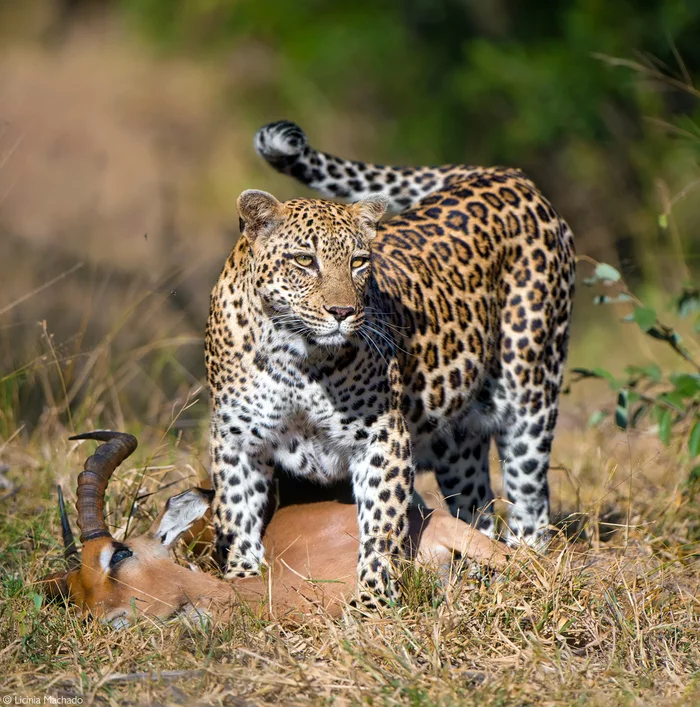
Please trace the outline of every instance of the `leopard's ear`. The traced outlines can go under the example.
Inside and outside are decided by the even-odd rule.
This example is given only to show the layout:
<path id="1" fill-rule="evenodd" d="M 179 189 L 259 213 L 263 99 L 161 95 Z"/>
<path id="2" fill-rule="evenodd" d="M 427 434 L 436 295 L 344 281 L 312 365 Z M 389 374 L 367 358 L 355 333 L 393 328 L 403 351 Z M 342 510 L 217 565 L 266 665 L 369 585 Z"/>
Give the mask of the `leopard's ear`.
<path id="1" fill-rule="evenodd" d="M 350 205 L 350 208 L 365 234 L 367 238 L 371 240 L 375 237 L 377 225 L 384 214 L 388 204 L 388 200 L 386 197 L 377 195 L 368 197 Z"/>
<path id="2" fill-rule="evenodd" d="M 240 219 L 241 232 L 249 241 L 251 245 L 260 237 L 269 234 L 282 219 L 282 211 L 283 205 L 272 195 L 266 192 L 258 190 L 245 190 L 238 198 L 237 203 Z"/>

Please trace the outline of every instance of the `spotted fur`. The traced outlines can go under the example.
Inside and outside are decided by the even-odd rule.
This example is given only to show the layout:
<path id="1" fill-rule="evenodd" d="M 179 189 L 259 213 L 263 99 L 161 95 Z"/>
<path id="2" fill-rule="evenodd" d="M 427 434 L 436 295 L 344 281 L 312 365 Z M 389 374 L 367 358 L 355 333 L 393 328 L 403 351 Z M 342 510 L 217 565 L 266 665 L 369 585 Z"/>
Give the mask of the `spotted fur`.
<path id="1" fill-rule="evenodd" d="M 212 293 L 205 358 L 213 399 L 211 447 L 215 522 L 219 544 L 228 557 L 229 575 L 258 573 L 262 558 L 261 531 L 264 507 L 275 467 L 324 483 L 349 476 L 357 503 L 361 546 L 358 568 L 363 601 L 371 603 L 373 597 L 395 599 L 394 560 L 404 552 L 407 513 L 416 469 L 434 469 L 451 511 L 492 535 L 494 530 L 489 472 L 489 442 L 495 438 L 504 474 L 511 542 L 541 540 L 549 523 L 547 472 L 567 345 L 574 281 L 573 233 L 537 189 L 518 169 L 454 167 L 387 168 L 341 159 L 314 151 L 297 125 L 283 121 L 263 127 L 256 136 L 256 149 L 272 166 L 328 196 L 359 200 L 351 206 L 303 198 L 281 203 L 265 192 L 245 191 L 238 200 L 243 231 Z M 386 205 L 404 213 L 378 224 Z"/>

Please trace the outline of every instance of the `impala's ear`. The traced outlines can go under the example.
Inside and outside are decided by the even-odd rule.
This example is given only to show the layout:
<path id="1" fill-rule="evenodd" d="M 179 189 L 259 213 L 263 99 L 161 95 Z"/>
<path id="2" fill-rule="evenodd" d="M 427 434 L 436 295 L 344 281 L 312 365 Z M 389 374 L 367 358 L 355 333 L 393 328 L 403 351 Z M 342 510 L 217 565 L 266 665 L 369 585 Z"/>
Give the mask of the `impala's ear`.
<path id="1" fill-rule="evenodd" d="M 377 225 L 384 214 L 388 204 L 388 199 L 383 196 L 373 196 L 361 200 L 349 206 L 367 237 L 371 240 L 375 237 Z"/>
<path id="2" fill-rule="evenodd" d="M 209 510 L 215 492 L 199 488 L 193 488 L 168 499 L 165 509 L 161 515 L 154 523 L 152 531 L 165 548 L 170 546 L 195 523 L 204 517 Z"/>
<path id="3" fill-rule="evenodd" d="M 238 198 L 237 204 L 240 218 L 241 231 L 252 245 L 258 237 L 268 234 L 282 218 L 282 204 L 272 195 L 266 192 L 257 190 L 245 190 Z"/>

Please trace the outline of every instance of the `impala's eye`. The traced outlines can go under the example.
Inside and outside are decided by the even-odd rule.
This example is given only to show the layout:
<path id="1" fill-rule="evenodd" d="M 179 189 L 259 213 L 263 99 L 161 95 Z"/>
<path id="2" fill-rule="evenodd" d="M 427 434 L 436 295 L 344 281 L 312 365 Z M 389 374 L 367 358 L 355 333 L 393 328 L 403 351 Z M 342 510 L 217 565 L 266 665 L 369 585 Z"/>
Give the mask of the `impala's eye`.
<path id="1" fill-rule="evenodd" d="M 127 547 L 122 547 L 114 552 L 110 560 L 110 567 L 114 566 L 120 562 L 133 556 L 133 552 Z"/>
<path id="2" fill-rule="evenodd" d="M 303 254 L 295 257 L 295 262 L 303 267 L 309 267 L 314 263 L 314 258 L 310 255 Z"/>
<path id="3" fill-rule="evenodd" d="M 351 261 L 351 267 L 354 269 L 358 269 L 364 266 L 368 263 L 369 259 L 367 256 L 354 256 Z"/>

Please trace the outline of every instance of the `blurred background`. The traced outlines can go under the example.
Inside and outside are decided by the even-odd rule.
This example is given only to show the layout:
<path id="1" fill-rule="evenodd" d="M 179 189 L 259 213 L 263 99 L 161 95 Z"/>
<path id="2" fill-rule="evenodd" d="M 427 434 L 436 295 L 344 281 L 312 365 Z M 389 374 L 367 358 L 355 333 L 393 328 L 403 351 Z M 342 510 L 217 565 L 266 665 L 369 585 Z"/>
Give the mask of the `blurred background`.
<path id="1" fill-rule="evenodd" d="M 0 439 L 30 434 L 42 420 L 81 428 L 91 423 L 200 429 L 208 408 L 199 387 L 203 377 L 202 339 L 210 290 L 237 235 L 236 195 L 245 188 L 262 188 L 288 199 L 303 190 L 260 163 L 252 147 L 252 135 L 261 124 L 284 117 L 300 123 L 318 148 L 349 157 L 387 163 L 507 164 L 524 168 L 574 228 L 578 252 L 615 265 L 636 292 L 658 304 L 698 278 L 700 244 L 700 104 L 694 82 L 700 77 L 700 3 L 695 0 L 560 0 L 556 3 L 515 0 L 406 0 L 402 2 L 295 0 L 7 0 L 0 6 Z M 592 292 L 579 288 L 570 365 L 618 365 L 664 356 L 642 334 L 619 323 L 619 312 L 591 305 Z M 568 400 L 563 421 L 588 419 Z"/>

